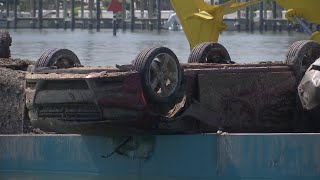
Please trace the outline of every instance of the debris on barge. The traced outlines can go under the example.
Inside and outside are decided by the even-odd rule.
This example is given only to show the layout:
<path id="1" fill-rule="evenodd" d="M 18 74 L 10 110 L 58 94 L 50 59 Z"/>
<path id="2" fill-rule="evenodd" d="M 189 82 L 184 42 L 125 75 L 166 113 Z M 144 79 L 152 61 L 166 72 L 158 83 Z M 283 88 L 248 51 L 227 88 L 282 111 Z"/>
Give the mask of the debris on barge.
<path id="1" fill-rule="evenodd" d="M 32 61 L 16 59 L 6 59 L 2 58 L 0 61 L 0 101 L 3 102 L 0 106 L 0 134 L 19 134 L 28 131 L 28 127 L 32 124 L 24 121 L 25 114 L 25 79 L 27 67 L 32 64 Z"/>

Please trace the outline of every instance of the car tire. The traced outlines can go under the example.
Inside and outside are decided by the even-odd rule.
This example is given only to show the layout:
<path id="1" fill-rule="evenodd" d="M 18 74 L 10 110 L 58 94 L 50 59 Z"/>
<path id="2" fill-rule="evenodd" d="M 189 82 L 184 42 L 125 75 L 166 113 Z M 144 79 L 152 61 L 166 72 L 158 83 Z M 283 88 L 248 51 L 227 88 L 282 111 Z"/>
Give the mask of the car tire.
<path id="1" fill-rule="evenodd" d="M 62 49 L 55 48 L 51 49 L 48 49 L 42 53 L 42 54 L 36 63 L 35 68 L 44 67 L 48 67 L 55 66 L 58 68 L 68 68 L 77 67 L 81 65 L 80 61 L 76 55 L 70 50 L 66 49 Z"/>
<path id="2" fill-rule="evenodd" d="M 295 74 L 299 81 L 301 80 L 307 69 L 313 63 L 320 57 L 320 44 L 315 41 L 307 40 L 301 40 L 303 41 L 298 41 L 294 43 L 290 46 L 286 55 L 286 59 L 285 63 L 292 68 Z"/>
<path id="3" fill-rule="evenodd" d="M 165 47 L 151 47 L 145 49 L 140 52 L 134 61 L 132 61 L 134 69 L 141 74 L 142 86 L 146 100 L 150 103 L 158 104 L 169 103 L 169 104 L 174 103 L 180 98 L 179 94 L 180 94 L 183 75 L 183 71 L 177 58 L 173 51 Z"/>
<path id="4" fill-rule="evenodd" d="M 203 42 L 205 43 L 201 43 L 194 47 L 191 52 L 188 61 L 188 63 L 215 63 L 228 64 L 232 64 L 235 62 L 232 62 L 230 56 L 228 52 L 224 46 L 218 43 L 210 42 Z"/>

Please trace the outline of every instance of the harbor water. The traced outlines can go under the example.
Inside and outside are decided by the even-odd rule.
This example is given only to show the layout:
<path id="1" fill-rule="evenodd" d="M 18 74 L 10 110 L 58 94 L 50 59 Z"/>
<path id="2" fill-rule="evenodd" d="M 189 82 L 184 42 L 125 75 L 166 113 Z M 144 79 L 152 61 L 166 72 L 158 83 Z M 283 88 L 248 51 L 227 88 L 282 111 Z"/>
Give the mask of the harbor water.
<path id="1" fill-rule="evenodd" d="M 13 44 L 11 48 L 12 57 L 16 58 L 36 60 L 39 58 L 42 52 L 49 48 L 66 48 L 72 50 L 79 58 L 83 65 L 96 66 L 123 64 L 129 64 L 135 58 L 139 51 L 146 47 L 155 46 L 164 46 L 168 47 L 174 51 L 178 57 L 181 63 L 186 63 L 190 52 L 190 47 L 183 31 L 163 31 L 159 33 L 156 31 L 138 31 L 134 32 L 126 31 L 118 31 L 117 37 L 112 35 L 112 30 L 102 30 L 99 32 L 87 30 L 75 30 L 75 31 L 59 29 L 42 29 L 44 30 L 20 29 L 15 30 L 9 29 L 13 40 Z M 258 32 L 253 33 L 241 32 L 224 32 L 220 37 L 219 43 L 223 44 L 229 52 L 233 61 L 240 63 L 247 63 L 261 61 L 283 61 L 288 47 L 295 41 L 309 38 L 305 34 L 293 32 L 267 32 L 262 34 Z"/>

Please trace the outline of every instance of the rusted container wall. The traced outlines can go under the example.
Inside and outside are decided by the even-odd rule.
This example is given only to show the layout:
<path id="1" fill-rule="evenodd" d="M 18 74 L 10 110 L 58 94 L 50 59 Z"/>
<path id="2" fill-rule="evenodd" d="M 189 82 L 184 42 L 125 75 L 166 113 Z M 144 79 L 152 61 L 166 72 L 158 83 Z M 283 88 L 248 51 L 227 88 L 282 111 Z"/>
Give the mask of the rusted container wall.
<path id="1" fill-rule="evenodd" d="M 297 96 L 297 85 L 296 78 L 288 66 L 281 64 L 256 64 L 254 65 L 222 65 L 215 67 L 212 65 L 207 67 L 203 65 L 189 65 L 185 71 L 185 75 L 188 79 L 187 91 L 192 102 L 194 98 L 208 113 L 202 117 L 204 125 L 200 125 L 201 132 L 215 132 L 219 130 L 235 133 L 252 133 L 297 132 L 312 132 L 307 128 L 299 125 L 306 123 L 299 119 L 301 109 L 298 105 Z"/>
<path id="2" fill-rule="evenodd" d="M 271 72 L 265 73 L 257 72 L 235 73 L 213 74 L 199 74 L 199 89 L 200 103 L 221 115 L 217 118 L 220 126 L 237 132 L 241 131 L 243 132 L 247 130 L 250 132 L 255 130 L 257 132 L 266 130 L 267 131 L 273 130 L 275 132 L 292 132 L 294 116 L 296 109 L 296 83 L 295 78 L 292 73 L 288 71 L 289 72 Z"/>

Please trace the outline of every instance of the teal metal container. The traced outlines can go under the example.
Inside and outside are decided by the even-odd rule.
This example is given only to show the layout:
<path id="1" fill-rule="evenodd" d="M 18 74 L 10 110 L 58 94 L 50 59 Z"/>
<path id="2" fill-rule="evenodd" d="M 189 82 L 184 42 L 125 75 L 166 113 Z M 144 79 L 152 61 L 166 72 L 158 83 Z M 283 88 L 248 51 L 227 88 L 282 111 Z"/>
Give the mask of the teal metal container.
<path id="1" fill-rule="evenodd" d="M 211 134 L 203 135 L 163 135 L 144 137 L 134 137 L 124 143 L 118 137 L 107 137 L 72 135 L 0 135 L 0 179 L 24 179 L 97 179 L 120 180 L 124 179 L 137 180 L 148 179 L 175 180 L 179 179 L 212 180 L 271 180 L 320 180 L 320 134 L 227 134 L 223 135 Z"/>

